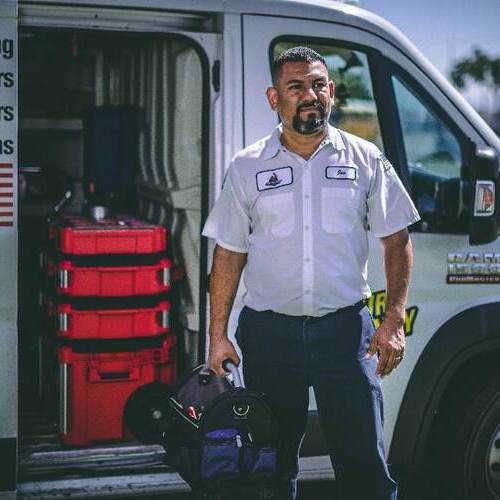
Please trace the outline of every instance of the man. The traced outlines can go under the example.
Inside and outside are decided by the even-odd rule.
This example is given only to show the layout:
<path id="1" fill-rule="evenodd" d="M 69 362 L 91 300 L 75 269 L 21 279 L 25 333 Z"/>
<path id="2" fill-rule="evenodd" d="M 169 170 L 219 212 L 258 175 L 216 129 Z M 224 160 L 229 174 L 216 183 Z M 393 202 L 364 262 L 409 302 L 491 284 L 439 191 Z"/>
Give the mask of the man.
<path id="1" fill-rule="evenodd" d="M 403 327 L 407 294 L 412 262 L 412 250 L 407 227 L 420 218 L 390 163 L 375 146 L 362 139 L 328 126 L 335 85 L 329 79 L 325 60 L 312 49 L 297 47 L 282 53 L 273 63 L 273 86 L 267 89 L 267 98 L 272 109 L 278 112 L 282 124 L 272 134 L 240 152 L 229 167 L 222 192 L 206 223 L 203 234 L 216 239 L 210 283 L 210 327 L 209 366 L 221 376 L 224 372 L 221 362 L 229 357 L 237 364 L 241 361 L 227 335 L 228 318 L 243 268 L 246 293 L 236 335 L 244 360 L 244 377 L 248 388 L 266 393 L 275 411 L 290 451 L 290 475 L 284 482 L 278 498 L 295 499 L 298 453 L 305 429 L 310 385 L 314 390 L 319 414 L 334 468 L 340 499 L 387 500 L 396 498 L 397 488 L 387 470 L 383 440 L 383 415 L 380 377 L 388 375 L 403 359 L 405 341 Z M 387 300 L 385 318 L 376 332 L 369 312 L 362 300 L 371 295 L 367 283 L 368 229 L 381 239 L 384 255 Z"/>

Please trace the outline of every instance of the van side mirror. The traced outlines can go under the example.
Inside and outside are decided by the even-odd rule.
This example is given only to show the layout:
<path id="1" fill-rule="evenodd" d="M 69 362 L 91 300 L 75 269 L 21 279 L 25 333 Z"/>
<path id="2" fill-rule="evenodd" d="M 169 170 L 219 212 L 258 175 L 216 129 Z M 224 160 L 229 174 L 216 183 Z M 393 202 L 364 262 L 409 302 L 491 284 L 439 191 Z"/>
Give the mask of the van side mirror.
<path id="1" fill-rule="evenodd" d="M 471 175 L 470 191 L 471 193 L 469 235 L 469 243 L 472 245 L 477 245 L 489 243 L 497 239 L 500 219 L 499 218 L 499 204 L 497 194 L 500 186 L 499 163 L 497 153 L 492 148 L 485 148 L 481 149 L 477 149 L 470 169 Z"/>

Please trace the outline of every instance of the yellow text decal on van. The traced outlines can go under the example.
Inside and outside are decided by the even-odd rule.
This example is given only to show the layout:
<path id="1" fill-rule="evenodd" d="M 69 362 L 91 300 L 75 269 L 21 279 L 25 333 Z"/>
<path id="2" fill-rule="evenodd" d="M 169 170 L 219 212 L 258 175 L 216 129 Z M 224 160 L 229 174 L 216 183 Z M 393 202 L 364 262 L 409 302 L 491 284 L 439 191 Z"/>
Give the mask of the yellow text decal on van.
<path id="1" fill-rule="evenodd" d="M 375 326 L 377 329 L 383 321 L 385 310 L 386 291 L 384 290 L 379 291 L 373 292 L 371 297 L 367 299 L 367 305 L 373 318 Z M 412 306 L 406 309 L 404 328 L 406 337 L 412 335 L 415 321 L 418 313 L 418 306 Z"/>

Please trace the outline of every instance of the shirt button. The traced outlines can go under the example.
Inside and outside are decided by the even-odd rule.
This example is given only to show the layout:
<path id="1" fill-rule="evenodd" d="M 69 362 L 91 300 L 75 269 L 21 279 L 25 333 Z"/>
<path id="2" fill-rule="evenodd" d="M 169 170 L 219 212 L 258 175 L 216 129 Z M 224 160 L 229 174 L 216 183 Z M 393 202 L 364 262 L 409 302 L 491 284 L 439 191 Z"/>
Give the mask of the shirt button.
<path id="1" fill-rule="evenodd" d="M 308 288 L 305 292 L 306 294 L 310 294 L 311 292 L 310 288 L 309 290 Z"/>
<path id="2" fill-rule="evenodd" d="M 305 194 L 304 197 L 305 199 L 309 199 L 310 197 L 310 195 L 309 194 Z"/>
<path id="3" fill-rule="evenodd" d="M 305 262 L 309 263 L 311 259 L 309 258 L 305 258 Z"/>
<path id="4" fill-rule="evenodd" d="M 303 227 L 305 228 L 304 229 L 307 231 L 311 228 L 307 225 Z"/>

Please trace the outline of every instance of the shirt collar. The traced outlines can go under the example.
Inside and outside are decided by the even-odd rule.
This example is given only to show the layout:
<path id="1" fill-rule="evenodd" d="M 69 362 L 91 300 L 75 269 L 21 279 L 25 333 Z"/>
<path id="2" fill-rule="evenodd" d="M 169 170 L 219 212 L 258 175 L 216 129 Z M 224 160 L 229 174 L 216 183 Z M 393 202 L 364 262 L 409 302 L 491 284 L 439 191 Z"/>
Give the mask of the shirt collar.
<path id="1" fill-rule="evenodd" d="M 260 156 L 265 160 L 273 158 L 281 151 L 285 149 L 280 140 L 282 132 L 282 124 L 280 123 L 274 130 L 272 134 L 267 138 L 266 143 Z M 346 147 L 338 129 L 328 124 L 328 134 L 318 148 L 319 149 L 329 144 L 336 150 L 345 150 Z"/>

